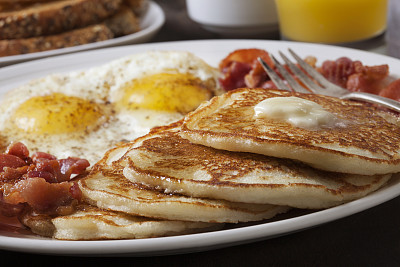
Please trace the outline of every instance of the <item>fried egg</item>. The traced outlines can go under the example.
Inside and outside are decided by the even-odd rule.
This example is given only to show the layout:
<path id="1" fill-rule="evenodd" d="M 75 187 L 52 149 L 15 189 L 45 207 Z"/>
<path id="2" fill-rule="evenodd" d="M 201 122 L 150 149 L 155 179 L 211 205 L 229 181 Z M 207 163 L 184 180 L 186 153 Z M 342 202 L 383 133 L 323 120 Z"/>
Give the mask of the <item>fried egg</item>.
<path id="1" fill-rule="evenodd" d="M 108 149 L 121 142 L 130 141 L 145 134 L 153 127 L 167 124 L 180 119 L 187 113 L 193 110 L 200 104 L 220 92 L 217 81 L 218 71 L 191 53 L 174 51 L 149 51 L 149 52 L 131 55 L 87 70 L 60 74 L 53 74 L 26 84 L 7 93 L 0 102 L 0 127 L 1 139 L 5 140 L 3 147 L 12 142 L 21 141 L 32 151 L 43 151 L 61 158 L 72 156 L 85 158 L 92 164 L 98 161 Z"/>

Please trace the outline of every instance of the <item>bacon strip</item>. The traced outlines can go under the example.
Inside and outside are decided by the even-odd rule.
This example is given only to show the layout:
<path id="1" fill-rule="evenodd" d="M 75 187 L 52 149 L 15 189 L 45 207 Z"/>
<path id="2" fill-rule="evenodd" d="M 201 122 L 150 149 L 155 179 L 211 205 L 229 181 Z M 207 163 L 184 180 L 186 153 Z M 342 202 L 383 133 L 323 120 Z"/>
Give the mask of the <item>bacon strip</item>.
<path id="1" fill-rule="evenodd" d="M 259 56 L 269 64 L 274 64 L 268 54 L 265 50 L 257 49 L 240 49 L 232 52 L 220 62 L 219 67 L 222 74 L 219 80 L 222 87 L 227 91 L 242 87 L 248 87 L 252 88 L 259 87 L 268 80 L 270 80 L 268 76 L 264 71 L 257 59 Z"/>
<path id="2" fill-rule="evenodd" d="M 90 164 L 87 160 L 78 158 L 71 157 L 64 159 L 58 159 L 50 154 L 42 152 L 36 152 L 29 158 L 29 151 L 24 144 L 19 142 L 11 145 L 7 148 L 6 152 L 0 154 L 0 213 L 9 217 L 10 214 L 15 215 L 22 211 L 23 205 L 28 205 L 35 210 L 43 212 L 51 213 L 56 211 L 58 207 L 68 205 L 75 199 L 81 199 L 81 192 L 74 182 L 71 182 L 71 178 L 74 174 L 78 175 L 84 173 Z"/>

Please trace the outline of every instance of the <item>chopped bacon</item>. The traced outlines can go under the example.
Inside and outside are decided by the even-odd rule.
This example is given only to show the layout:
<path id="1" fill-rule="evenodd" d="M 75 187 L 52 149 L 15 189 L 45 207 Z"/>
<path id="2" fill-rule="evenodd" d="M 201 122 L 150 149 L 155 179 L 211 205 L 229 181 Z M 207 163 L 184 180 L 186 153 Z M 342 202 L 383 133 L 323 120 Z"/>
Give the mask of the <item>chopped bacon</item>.
<path id="1" fill-rule="evenodd" d="M 0 154 L 0 213 L 7 216 L 10 214 L 16 215 L 21 211 L 24 205 L 28 205 L 34 209 L 39 211 L 48 213 L 57 212 L 58 207 L 63 206 L 68 206 L 75 199 L 81 199 L 81 193 L 79 188 L 71 179 L 72 175 L 78 175 L 84 173 L 89 165 L 88 160 L 71 157 L 64 159 L 58 159 L 50 154 L 42 152 L 36 152 L 29 158 L 29 151 L 23 143 L 16 143 L 9 146 L 5 153 Z"/>
<path id="2" fill-rule="evenodd" d="M 225 91 L 229 91 L 238 88 L 245 87 L 245 83 L 244 78 L 249 71 L 251 70 L 251 66 L 247 63 L 233 62 L 229 67 L 222 69 L 222 75 L 219 79 L 220 84 L 224 89 Z"/>
<path id="3" fill-rule="evenodd" d="M 28 172 L 29 168 L 29 166 L 24 166 L 16 168 L 15 168 L 7 166 L 5 167 L 4 167 L 2 172 L 0 172 L 0 185 L 2 181 L 3 182 L 7 182 L 19 179 L 20 178 Z"/>
<path id="4" fill-rule="evenodd" d="M 3 192 L 6 203 L 13 204 L 27 203 L 29 205 L 34 209 L 40 211 L 44 211 L 55 210 L 58 206 L 62 206 L 67 204 L 72 201 L 72 197 L 69 191 L 72 184 L 67 182 L 57 183 L 48 183 L 45 179 L 41 178 L 27 178 L 27 179 L 18 181 L 17 183 Z"/>
<path id="5" fill-rule="evenodd" d="M 358 91 L 370 93 L 375 94 L 379 94 L 383 87 L 384 78 L 388 76 L 389 71 L 387 65 L 379 65 L 375 66 L 361 66 L 356 70 L 357 72 L 348 77 L 348 80 L 346 84 L 346 88 L 351 91 Z"/>
<path id="6" fill-rule="evenodd" d="M 242 87 L 248 87 L 252 88 L 259 87 L 269 79 L 269 78 L 256 58 L 260 57 L 264 60 L 269 64 L 272 64 L 272 61 L 268 54 L 265 50 L 257 49 L 240 49 L 232 52 L 220 62 L 219 67 L 222 74 L 219 80 L 222 87 L 227 91 Z"/>
<path id="7" fill-rule="evenodd" d="M 23 144 L 21 142 L 17 142 L 7 147 L 6 154 L 13 155 L 18 157 L 22 159 L 22 160 L 26 160 L 29 156 L 29 151 L 27 147 Z"/>
<path id="8" fill-rule="evenodd" d="M 328 80 L 344 88 L 346 87 L 347 80 L 349 76 L 355 73 L 355 65 L 359 63 L 357 63 L 346 57 L 342 57 L 334 61 L 330 60 L 323 61 L 320 71 Z"/>
<path id="9" fill-rule="evenodd" d="M 264 83 L 270 79 L 269 77 L 261 65 L 256 59 L 253 63 L 250 71 L 244 78 L 246 86 L 247 87 L 251 88 L 255 88 L 259 87 Z M 266 61 L 271 61 L 268 55 L 267 56 L 263 55 L 260 55 L 261 58 Z"/>
<path id="10" fill-rule="evenodd" d="M 330 81 L 338 85 L 351 91 L 358 91 L 378 94 L 383 87 L 383 80 L 387 77 L 389 72 L 388 65 L 365 66 L 359 61 L 353 61 L 346 57 L 342 57 L 334 61 L 330 60 L 324 61 L 319 71 Z"/>
<path id="11" fill-rule="evenodd" d="M 231 62 L 236 62 L 245 63 L 251 65 L 256 61 L 258 57 L 261 57 L 269 64 L 273 63 L 269 56 L 269 55 L 266 50 L 251 48 L 253 49 L 239 49 L 232 52 L 227 56 L 220 62 L 219 67 L 220 70 L 224 69 L 228 67 L 233 63 Z"/>
<path id="12" fill-rule="evenodd" d="M 400 101 L 400 79 L 397 79 L 389 84 L 386 88 L 383 89 L 380 93 L 381 96 L 393 99 L 397 101 Z"/>
<path id="13" fill-rule="evenodd" d="M 362 72 L 369 77 L 374 80 L 382 80 L 388 76 L 389 74 L 389 66 L 386 64 L 382 64 L 384 65 L 367 66 L 363 66 Z"/>
<path id="14" fill-rule="evenodd" d="M 381 86 L 381 81 L 379 80 L 374 80 L 367 76 L 361 73 L 357 73 L 348 77 L 348 80 L 346 84 L 346 88 L 350 91 L 371 93 L 374 94 L 379 94 L 380 91 L 382 87 Z"/>
<path id="15" fill-rule="evenodd" d="M 48 153 L 42 152 L 36 152 L 32 155 L 32 159 L 35 163 L 36 162 L 42 159 L 52 160 L 56 160 L 56 157 Z"/>
<path id="16" fill-rule="evenodd" d="M 61 172 L 64 176 L 69 178 L 72 174 L 78 174 L 83 173 L 90 164 L 87 160 L 73 157 L 67 157 L 69 158 L 59 160 Z"/>
<path id="17" fill-rule="evenodd" d="M 82 199 L 82 192 L 79 187 L 77 183 L 75 181 L 70 188 L 70 192 L 71 196 L 75 199 L 80 200 Z"/>
<path id="18" fill-rule="evenodd" d="M 5 166 L 6 167 L 16 168 L 24 166 L 26 164 L 25 161 L 18 157 L 13 155 L 3 153 L 1 154 L 0 155 L 0 170 L 3 170 Z"/>
<path id="19" fill-rule="evenodd" d="M 2 190 L 1 192 L 0 190 L 0 215 L 11 217 L 16 216 L 22 212 L 25 206 L 24 203 L 14 204 L 7 203 L 4 199 Z"/>
<path id="20" fill-rule="evenodd" d="M 341 57 L 335 60 L 327 60 L 322 63 L 321 67 L 316 68 L 316 58 L 308 55 L 304 60 L 326 77 L 330 81 L 350 91 L 355 91 L 366 92 L 383 96 L 400 101 L 400 79 L 393 82 L 386 86 L 389 69 L 388 64 L 369 66 L 363 65 L 361 61 L 354 61 L 346 57 Z M 274 68 L 274 64 L 269 55 L 265 50 L 257 49 L 239 49 L 232 52 L 220 62 L 219 67 L 221 74 L 219 81 L 221 86 L 227 91 L 243 87 L 252 88 L 278 89 L 265 72 L 257 60 L 258 56 L 262 58 L 279 74 L 279 72 Z M 285 66 L 289 72 L 291 71 Z M 301 83 L 296 77 L 293 78 L 297 79 Z"/>

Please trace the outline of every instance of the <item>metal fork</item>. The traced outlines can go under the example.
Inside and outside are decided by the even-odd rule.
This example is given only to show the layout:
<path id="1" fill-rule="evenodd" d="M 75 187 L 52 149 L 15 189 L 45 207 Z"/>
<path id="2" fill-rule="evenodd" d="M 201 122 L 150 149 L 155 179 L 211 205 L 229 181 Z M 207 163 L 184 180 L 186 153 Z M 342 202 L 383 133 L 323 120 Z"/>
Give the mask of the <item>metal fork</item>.
<path id="1" fill-rule="evenodd" d="M 289 52 L 295 59 L 302 69 L 288 59 L 283 53 L 279 51 L 280 55 L 289 68 L 296 76 L 307 88 L 307 89 L 293 78 L 293 77 L 274 56 L 270 54 L 272 60 L 279 72 L 287 82 L 287 85 L 284 81 L 265 61 L 260 58 L 258 60 L 275 85 L 280 89 L 305 93 L 314 93 L 337 97 L 343 99 L 359 100 L 375 104 L 378 104 L 387 108 L 400 112 L 400 102 L 391 99 L 376 95 L 362 92 L 351 92 L 330 82 L 321 74 L 297 55 L 294 51 L 289 48 Z"/>

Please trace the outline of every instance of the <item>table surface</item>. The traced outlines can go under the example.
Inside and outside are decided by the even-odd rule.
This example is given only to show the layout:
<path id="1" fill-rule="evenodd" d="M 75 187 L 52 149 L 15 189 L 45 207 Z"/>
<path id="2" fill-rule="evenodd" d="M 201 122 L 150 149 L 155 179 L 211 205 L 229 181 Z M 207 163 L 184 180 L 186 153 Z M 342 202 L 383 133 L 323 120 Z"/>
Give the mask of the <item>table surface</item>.
<path id="1" fill-rule="evenodd" d="M 144 266 L 231 266 L 367 266 L 400 266 L 400 212 L 400 197 L 390 201 L 360 213 L 300 232 L 272 239 L 203 252 L 177 255 L 127 258 L 109 258 L 50 256 L 4 251 L 0 251 L 0 257 L 5 264 L 9 260 L 18 266 L 23 265 L 38 265 L 44 263 L 53 263 L 64 266 L 76 263 L 102 264 L 113 263 L 126 263 Z M 166 23 L 152 42 L 204 39 L 220 39 L 224 37 L 206 31 L 189 19 L 185 10 L 185 4 L 183 0 L 157 0 L 166 13 Z M 383 38 L 379 38 L 374 42 L 361 48 L 380 53 L 386 53 Z M 279 32 L 271 32 L 269 36 L 253 37 L 257 39 L 279 39 Z"/>

